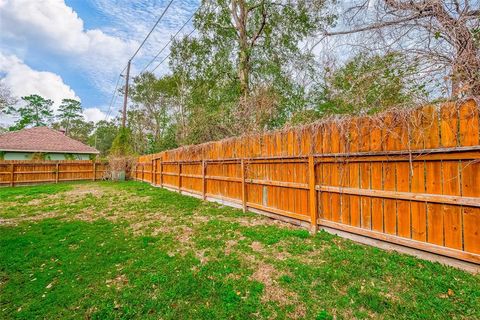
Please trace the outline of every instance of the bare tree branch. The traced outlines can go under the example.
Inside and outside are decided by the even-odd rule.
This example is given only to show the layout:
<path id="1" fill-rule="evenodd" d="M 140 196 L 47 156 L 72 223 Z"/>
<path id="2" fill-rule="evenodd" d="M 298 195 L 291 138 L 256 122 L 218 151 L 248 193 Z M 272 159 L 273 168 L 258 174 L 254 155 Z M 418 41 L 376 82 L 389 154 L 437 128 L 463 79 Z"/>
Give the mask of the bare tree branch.
<path id="1" fill-rule="evenodd" d="M 413 16 L 402 19 L 377 23 L 361 28 L 349 30 L 333 32 L 325 32 L 324 35 L 327 36 L 345 35 L 350 34 L 362 32 L 369 31 L 386 27 L 394 25 L 397 25 L 406 22 L 418 19 L 422 17 L 422 15 L 416 15 L 414 16 Z"/>

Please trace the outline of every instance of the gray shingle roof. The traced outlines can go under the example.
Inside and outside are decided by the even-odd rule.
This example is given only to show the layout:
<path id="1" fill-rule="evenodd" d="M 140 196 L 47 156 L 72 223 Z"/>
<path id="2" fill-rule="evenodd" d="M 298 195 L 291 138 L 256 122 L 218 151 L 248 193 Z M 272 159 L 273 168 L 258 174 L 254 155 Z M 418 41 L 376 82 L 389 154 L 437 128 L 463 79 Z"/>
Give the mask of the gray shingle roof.
<path id="1" fill-rule="evenodd" d="M 7 133 L 0 135 L 0 151 L 38 152 L 78 153 L 93 154 L 97 154 L 100 152 L 92 147 L 86 145 L 63 134 L 63 133 L 47 127 L 35 127 Z"/>

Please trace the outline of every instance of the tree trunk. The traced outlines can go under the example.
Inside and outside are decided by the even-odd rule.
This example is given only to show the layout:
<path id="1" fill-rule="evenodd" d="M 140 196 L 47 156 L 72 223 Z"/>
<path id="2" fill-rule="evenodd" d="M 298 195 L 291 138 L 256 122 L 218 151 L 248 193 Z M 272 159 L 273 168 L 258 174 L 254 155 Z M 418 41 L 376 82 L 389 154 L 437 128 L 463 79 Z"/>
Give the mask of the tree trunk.
<path id="1" fill-rule="evenodd" d="M 445 7 L 442 1 L 433 0 L 429 0 L 421 2 L 404 2 L 397 0 L 385 0 L 385 4 L 391 9 L 401 12 L 407 12 L 414 13 L 420 16 L 424 15 L 435 19 L 440 27 L 436 27 L 433 22 L 423 26 L 432 36 L 438 32 L 442 34 L 454 48 L 455 53 L 452 59 L 451 82 L 452 96 L 473 95 L 480 95 L 480 49 L 475 42 L 467 24 L 466 20 L 461 17 L 457 18 L 449 13 Z"/>
<path id="2" fill-rule="evenodd" d="M 249 94 L 249 69 L 250 59 L 248 51 L 248 48 L 242 48 L 240 49 L 239 58 L 239 69 L 238 71 L 240 83 L 240 88 L 242 96 L 246 98 Z"/>
<path id="3" fill-rule="evenodd" d="M 232 0 L 232 13 L 236 29 L 238 33 L 239 39 L 239 50 L 238 57 L 239 61 L 238 66 L 238 74 L 240 85 L 241 95 L 246 98 L 249 94 L 249 87 L 250 65 L 250 50 L 248 41 L 247 30 L 247 10 L 246 5 L 244 0 Z"/>
<path id="4" fill-rule="evenodd" d="M 437 19 L 444 29 L 447 34 L 451 37 L 455 50 L 455 56 L 452 67 L 452 94 L 456 96 L 464 94 L 471 94 L 476 95 L 480 94 L 480 77 L 479 73 L 480 67 L 480 59 L 477 48 L 471 33 L 465 22 L 460 19 L 456 19 L 448 13 L 441 3 L 433 3 L 432 10 Z"/>
<path id="5" fill-rule="evenodd" d="M 474 41 L 468 29 L 462 27 L 461 26 L 458 31 L 461 35 L 457 38 L 456 45 L 456 58 L 452 67 L 452 93 L 456 96 L 464 94 L 469 94 L 477 96 L 480 96 L 480 58 L 478 54 L 478 50 L 475 46 Z"/>

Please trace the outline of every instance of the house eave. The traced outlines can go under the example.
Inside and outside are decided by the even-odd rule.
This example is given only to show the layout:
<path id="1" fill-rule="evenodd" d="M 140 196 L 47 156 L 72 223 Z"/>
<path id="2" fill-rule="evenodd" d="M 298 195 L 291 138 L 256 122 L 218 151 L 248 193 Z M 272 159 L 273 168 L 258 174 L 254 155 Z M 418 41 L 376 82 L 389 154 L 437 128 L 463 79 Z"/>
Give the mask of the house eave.
<path id="1" fill-rule="evenodd" d="M 79 154 L 100 154 L 100 152 L 98 151 L 77 151 L 69 150 L 71 151 L 63 150 L 36 150 L 16 149 L 4 149 L 0 148 L 0 151 L 5 152 L 20 152 L 39 153 L 60 153 Z"/>

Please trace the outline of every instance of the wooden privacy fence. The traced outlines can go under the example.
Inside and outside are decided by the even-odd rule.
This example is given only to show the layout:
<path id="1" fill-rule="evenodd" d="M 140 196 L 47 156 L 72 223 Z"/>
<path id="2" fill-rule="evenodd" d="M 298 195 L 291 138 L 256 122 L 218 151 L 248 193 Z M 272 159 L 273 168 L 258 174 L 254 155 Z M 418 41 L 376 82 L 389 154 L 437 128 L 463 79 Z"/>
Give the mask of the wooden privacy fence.
<path id="1" fill-rule="evenodd" d="M 332 120 L 296 129 L 274 132 L 259 136 L 248 136 L 181 148 L 139 158 L 135 168 L 131 173 L 133 178 L 209 200 L 221 200 L 227 204 L 249 210 L 266 212 L 310 223 L 312 227 L 323 226 L 390 242 L 480 264 L 480 161 L 479 108 L 473 100 L 460 105 L 448 104 L 437 107 L 430 106 L 412 110 L 387 112 L 376 117 L 351 118 L 344 120 Z"/>
<path id="2" fill-rule="evenodd" d="M 0 186 L 11 186 L 38 183 L 56 183 L 64 181 L 90 180 L 94 181 L 103 178 L 106 171 L 106 163 L 85 160 L 73 161 L 43 161 L 23 160 L 21 161 L 0 161 Z"/>

